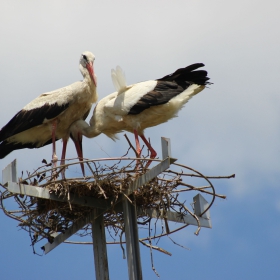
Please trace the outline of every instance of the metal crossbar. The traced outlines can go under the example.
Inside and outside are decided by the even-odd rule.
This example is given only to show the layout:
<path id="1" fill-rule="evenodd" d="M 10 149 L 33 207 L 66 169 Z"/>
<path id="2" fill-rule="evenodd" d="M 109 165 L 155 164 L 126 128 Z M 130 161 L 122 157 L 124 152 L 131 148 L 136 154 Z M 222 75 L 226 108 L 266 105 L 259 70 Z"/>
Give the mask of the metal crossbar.
<path id="1" fill-rule="evenodd" d="M 176 212 L 159 210 L 152 208 L 148 209 L 136 208 L 135 204 L 130 203 L 123 195 L 114 205 L 118 211 L 123 211 L 124 217 L 126 241 L 127 260 L 129 275 L 129 279 L 142 280 L 142 275 L 140 253 L 137 220 L 137 214 L 143 214 L 152 218 L 157 218 L 186 224 L 197 225 L 199 221 L 201 227 L 212 228 L 209 210 L 200 217 L 198 217 L 208 206 L 207 201 L 199 194 L 194 197 L 194 211 L 197 219 L 190 215 L 184 214 L 180 215 Z M 52 234 L 54 238 L 52 243 L 48 242 L 43 247 L 45 254 L 48 253 L 75 233 L 86 225 L 91 223 L 92 227 L 93 248 L 95 264 L 96 280 L 109 279 L 108 261 L 106 247 L 106 239 L 103 215 L 105 212 L 112 208 L 111 199 L 106 200 L 89 197 L 79 197 L 71 194 L 70 203 L 77 204 L 83 206 L 92 207 L 93 209 L 89 214 L 75 223 L 63 233 L 60 234 L 56 233 Z M 17 183 L 17 179 L 16 160 L 15 160 L 3 170 L 3 184 L 5 184 L 10 192 L 52 200 L 68 202 L 68 198 L 60 197 L 43 188 Z M 168 166 L 177 160 L 171 157 L 171 151 L 170 140 L 162 137 L 162 150 L 163 160 L 150 170 L 133 181 L 129 186 L 125 192 L 126 197 L 130 195 L 137 189 L 150 181 L 170 167 Z"/>

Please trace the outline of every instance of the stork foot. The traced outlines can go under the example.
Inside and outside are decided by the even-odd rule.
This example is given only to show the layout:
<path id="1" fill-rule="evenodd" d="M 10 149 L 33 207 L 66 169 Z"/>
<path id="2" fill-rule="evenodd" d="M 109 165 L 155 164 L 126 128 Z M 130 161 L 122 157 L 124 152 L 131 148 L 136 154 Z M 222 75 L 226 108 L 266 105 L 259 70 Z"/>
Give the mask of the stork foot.
<path id="1" fill-rule="evenodd" d="M 58 172 L 56 170 L 58 158 L 54 152 L 52 159 L 52 169 L 53 167 L 52 174 L 52 178 L 55 179 L 58 177 Z"/>
<path id="2" fill-rule="evenodd" d="M 53 168 L 56 168 L 57 166 L 58 156 L 57 158 L 56 154 L 53 154 L 52 160 Z"/>

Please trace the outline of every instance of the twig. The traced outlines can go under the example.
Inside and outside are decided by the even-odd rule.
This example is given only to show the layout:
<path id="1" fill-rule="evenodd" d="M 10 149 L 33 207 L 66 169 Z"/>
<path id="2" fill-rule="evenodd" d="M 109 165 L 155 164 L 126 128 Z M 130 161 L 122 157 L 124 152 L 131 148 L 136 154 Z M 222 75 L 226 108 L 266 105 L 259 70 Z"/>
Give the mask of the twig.
<path id="1" fill-rule="evenodd" d="M 129 139 L 125 133 L 124 135 L 130 147 L 130 149 L 131 147 L 134 152 L 137 158 L 138 155 L 136 150 L 132 144 L 131 143 Z"/>
<path id="2" fill-rule="evenodd" d="M 188 248 L 174 241 L 170 236 L 171 235 L 167 235 L 168 237 L 173 243 L 174 244 L 184 249 L 189 250 L 191 249 L 189 248 Z"/>
<path id="3" fill-rule="evenodd" d="M 235 174 L 224 176 L 202 176 L 197 174 L 193 174 L 176 172 L 171 170 L 168 170 L 164 172 L 167 172 L 179 175 L 192 177 L 196 177 L 201 178 L 201 177 L 211 179 L 228 179 L 235 178 Z M 184 167 L 186 166 L 177 163 L 173 163 L 173 165 L 175 165 Z"/>
<path id="4" fill-rule="evenodd" d="M 211 187 L 213 192 L 211 193 L 212 195 L 212 201 L 210 202 L 208 206 L 200 215 L 201 216 L 208 211 L 214 202 L 216 196 L 215 195 L 215 189 L 214 187 L 208 178 L 206 178 L 203 174 L 196 170 L 192 168 L 185 165 L 180 164 L 176 163 L 177 166 L 180 166 L 188 169 L 198 174 L 202 177 L 209 183 Z"/>
<path id="5" fill-rule="evenodd" d="M 190 189 L 199 191 L 205 193 L 209 194 L 213 196 L 217 196 L 217 197 L 225 199 L 226 197 L 225 195 L 221 195 L 207 191 L 203 188 L 200 188 L 194 187 L 188 184 L 186 184 L 182 182 L 180 182 L 180 185 L 184 186 L 188 186 Z M 207 188 L 212 188 L 212 189 L 214 188 L 210 186 L 212 185 L 208 186 Z"/>
<path id="6" fill-rule="evenodd" d="M 139 241 L 140 243 L 149 248 L 151 248 L 160 252 L 166 254 L 170 256 L 171 256 L 173 255 L 169 252 L 161 248 L 160 247 L 145 243 L 144 241 L 140 240 Z"/>
<path id="7" fill-rule="evenodd" d="M 120 243 L 123 254 L 123 259 L 126 259 L 125 251 L 123 246 L 122 237 L 122 236 L 124 232 L 124 231 L 123 229 L 120 235 Z"/>
<path id="8" fill-rule="evenodd" d="M 150 229 L 150 224 L 151 224 L 149 221 L 149 241 L 150 253 L 151 261 L 152 269 L 157 276 L 157 277 L 161 277 L 160 276 L 157 272 L 154 266 L 153 257 L 152 247 L 152 243 L 150 234 L 151 230 Z"/>
<path id="9" fill-rule="evenodd" d="M 104 225 L 107 229 L 114 242 L 107 242 L 107 244 L 120 244 L 125 259 L 125 252 L 123 246 L 123 215 L 121 211 L 121 207 L 117 204 L 119 196 L 123 194 L 125 199 L 132 203 L 131 199 L 121 190 L 140 173 L 144 174 L 145 170 L 139 169 L 136 171 L 132 169 L 131 163 L 127 164 L 124 160 L 134 161 L 139 159 L 142 163 L 146 158 L 115 157 L 117 158 L 107 158 L 92 160 L 84 160 L 83 163 L 87 164 L 93 175 L 82 178 L 70 178 L 65 181 L 58 179 L 54 182 L 47 181 L 51 178 L 51 172 L 56 169 L 51 168 L 47 165 L 39 168 L 31 174 L 27 172 L 27 177 L 24 182 L 44 188 L 60 196 L 68 196 L 68 203 L 70 192 L 78 196 L 85 196 L 99 198 L 103 199 L 108 198 L 112 199 L 112 208 L 108 212 L 104 213 Z M 74 222 L 88 214 L 91 208 L 87 207 L 81 207 L 76 204 L 71 204 L 72 208 L 69 212 L 69 204 L 64 203 L 36 198 L 32 199 L 27 196 L 22 197 L 9 193 L 6 187 L 2 186 L 5 191 L 0 192 L 0 207 L 7 216 L 18 221 L 21 228 L 30 233 L 31 242 L 33 246 L 43 238 L 50 240 L 52 232 L 63 232 L 71 226 Z M 187 207 L 184 202 L 180 202 L 180 193 L 184 191 L 197 191 L 206 193 L 212 196 L 212 201 L 209 206 L 204 212 L 210 208 L 214 201 L 215 197 L 226 198 L 216 193 L 213 184 L 207 179 L 211 178 L 215 179 L 228 178 L 234 176 L 221 177 L 205 176 L 192 168 L 179 164 L 175 164 L 181 167 L 182 171 L 178 172 L 170 170 L 165 171 L 153 180 L 138 189 L 135 195 L 137 205 L 146 208 L 155 208 L 159 211 L 173 210 L 180 215 L 190 214 L 196 219 L 198 227 L 195 234 L 199 233 L 200 227 L 199 218 L 191 211 Z M 138 218 L 139 224 L 147 224 L 149 221 L 149 233 L 147 238 L 141 238 L 139 242 L 150 249 L 152 266 L 153 271 L 158 275 L 154 267 L 153 250 L 155 250 L 170 255 L 172 254 L 157 246 L 160 239 L 166 236 L 176 245 L 183 247 L 171 239 L 170 235 L 188 226 L 184 225 L 174 230 L 170 230 L 166 217 L 160 220 L 162 225 L 161 230 L 158 226 L 158 219 L 153 223 L 150 217 L 141 214 Z M 197 187 L 184 182 L 187 176 L 192 176 L 201 178 L 207 181 L 204 186 Z M 9 211 L 6 207 L 6 198 L 14 199 L 21 210 Z M 87 224 L 77 234 L 82 237 L 91 235 L 91 227 Z M 92 242 L 77 242 L 65 241 L 69 244 L 92 244 Z M 81 163 L 77 161 L 59 167 L 67 167 Z M 197 174 L 186 174 L 186 169 Z M 127 152 L 124 156 L 126 156 L 130 148 L 135 150 L 133 146 L 131 145 Z M 180 186 L 185 186 L 185 189 L 176 189 Z M 114 236 L 120 238 L 118 243 Z M 154 230 L 152 234 L 151 226 Z"/>

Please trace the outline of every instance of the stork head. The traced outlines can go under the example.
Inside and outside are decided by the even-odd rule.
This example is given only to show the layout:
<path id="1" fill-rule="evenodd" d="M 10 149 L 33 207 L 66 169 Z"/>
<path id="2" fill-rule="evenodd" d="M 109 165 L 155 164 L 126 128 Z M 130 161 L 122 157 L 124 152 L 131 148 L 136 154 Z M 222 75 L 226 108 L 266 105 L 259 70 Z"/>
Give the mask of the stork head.
<path id="1" fill-rule="evenodd" d="M 85 77 L 87 74 L 88 73 L 91 79 L 95 86 L 97 86 L 97 78 L 94 73 L 94 69 L 93 65 L 95 58 L 95 57 L 91 52 L 87 51 L 86 51 L 82 53 L 80 60 L 80 69 L 83 76 Z"/>

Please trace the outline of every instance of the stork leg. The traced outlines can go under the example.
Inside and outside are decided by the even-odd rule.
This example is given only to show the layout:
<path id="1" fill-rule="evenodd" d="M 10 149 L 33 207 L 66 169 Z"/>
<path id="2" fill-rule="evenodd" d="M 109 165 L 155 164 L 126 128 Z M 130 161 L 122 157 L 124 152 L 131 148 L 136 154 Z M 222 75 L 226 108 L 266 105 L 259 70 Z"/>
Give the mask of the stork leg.
<path id="1" fill-rule="evenodd" d="M 142 135 L 140 135 L 141 138 L 144 142 L 150 151 L 151 155 L 150 156 L 151 159 L 154 159 L 157 155 L 156 151 L 154 150 L 149 142 L 144 135 L 143 133 Z M 151 160 L 146 164 L 145 168 L 148 168 L 152 161 Z"/>
<path id="2" fill-rule="evenodd" d="M 141 156 L 141 149 L 139 141 L 138 133 L 137 130 L 134 129 L 134 133 L 136 145 L 136 149 L 137 157 L 140 158 Z M 137 170 L 140 163 L 140 160 L 137 160 L 136 164 L 136 168 Z"/>
<path id="3" fill-rule="evenodd" d="M 54 169 L 57 165 L 56 164 L 58 160 L 58 158 L 56 154 L 56 136 L 55 138 L 57 125 L 57 120 L 54 120 L 52 123 L 52 142 L 53 150 L 52 159 L 53 167 Z"/>
<path id="4" fill-rule="evenodd" d="M 83 157 L 82 140 L 82 134 L 79 133 L 78 135 L 78 139 L 76 140 L 73 139 L 76 149 L 80 163 L 80 164 L 84 178 L 85 176 L 84 165 L 83 161 Z"/>
<path id="5" fill-rule="evenodd" d="M 140 158 L 141 154 L 141 149 L 139 141 L 138 133 L 137 130 L 134 130 L 135 140 L 136 144 L 136 148 L 137 156 L 138 157 Z"/>
<path id="6" fill-rule="evenodd" d="M 66 149 L 68 141 L 68 137 L 64 137 L 66 138 L 63 138 L 63 145 L 62 152 L 61 161 L 60 165 L 65 165 Z M 61 172 L 62 178 L 63 179 L 65 179 L 65 166 Z"/>
<path id="7" fill-rule="evenodd" d="M 54 120 L 51 125 L 52 137 L 52 148 L 53 146 L 52 161 L 53 169 L 57 167 L 57 164 L 58 158 L 56 154 L 56 132 L 57 124 L 57 120 Z M 54 179 L 58 177 L 57 174 L 56 170 L 52 170 L 52 178 L 54 178 Z"/>

